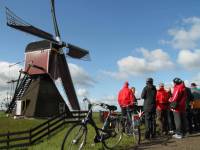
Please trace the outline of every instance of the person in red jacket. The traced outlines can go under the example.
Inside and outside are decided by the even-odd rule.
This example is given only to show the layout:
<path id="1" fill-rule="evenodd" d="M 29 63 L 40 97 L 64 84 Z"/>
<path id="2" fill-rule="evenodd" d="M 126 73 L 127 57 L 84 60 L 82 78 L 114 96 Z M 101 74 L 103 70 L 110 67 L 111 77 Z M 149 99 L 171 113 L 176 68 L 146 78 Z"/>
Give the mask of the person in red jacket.
<path id="1" fill-rule="evenodd" d="M 185 123 L 186 121 L 185 110 L 186 112 L 186 105 L 187 93 L 186 88 L 183 81 L 179 78 L 174 78 L 173 83 L 174 81 L 174 88 L 172 96 L 169 100 L 170 104 L 170 108 L 173 112 L 174 118 L 176 129 L 176 134 L 172 136 L 175 138 L 180 139 L 182 138 L 184 133 L 184 129 L 186 129 Z"/>
<path id="2" fill-rule="evenodd" d="M 126 81 L 123 87 L 119 92 L 118 97 L 118 103 L 121 108 L 122 112 L 122 115 L 126 115 L 126 108 L 128 107 L 133 108 L 134 104 L 134 99 L 132 90 L 129 88 L 129 83 Z"/>
<path id="3" fill-rule="evenodd" d="M 156 99 L 156 105 L 157 117 L 159 125 L 160 131 L 161 129 L 161 134 L 166 134 L 164 135 L 168 134 L 168 116 L 167 118 L 168 114 L 168 103 L 169 105 L 168 101 L 169 97 L 168 93 L 164 88 L 164 84 L 162 83 L 159 84 L 159 89 L 157 90 Z"/>
<path id="4" fill-rule="evenodd" d="M 168 111 L 168 126 L 169 134 L 172 134 L 173 135 L 175 131 L 175 125 L 173 111 L 172 112 L 169 106 Z M 166 90 L 168 94 L 168 102 L 169 104 L 169 100 L 172 96 L 172 92 L 170 87 L 166 89 Z"/>

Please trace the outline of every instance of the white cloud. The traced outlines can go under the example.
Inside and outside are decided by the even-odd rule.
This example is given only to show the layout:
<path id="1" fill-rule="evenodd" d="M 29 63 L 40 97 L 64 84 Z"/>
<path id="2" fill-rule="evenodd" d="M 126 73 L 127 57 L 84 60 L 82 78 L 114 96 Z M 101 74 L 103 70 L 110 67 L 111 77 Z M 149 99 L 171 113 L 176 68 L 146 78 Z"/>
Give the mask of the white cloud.
<path id="1" fill-rule="evenodd" d="M 11 80 L 15 80 L 17 79 L 19 75 L 19 70 L 23 67 L 19 65 L 18 64 L 14 65 L 11 64 L 15 64 L 13 63 L 6 62 L 4 61 L 0 61 L 0 69 L 1 67 L 0 72 L 0 99 L 5 98 L 7 94 L 6 93 L 9 92 L 8 94 L 10 94 L 10 93 L 9 89 L 11 86 L 10 84 L 9 86 L 7 82 Z M 12 65 L 12 68 L 11 66 L 9 65 Z"/>
<path id="2" fill-rule="evenodd" d="M 93 86 L 93 85 L 95 82 L 95 80 L 82 68 L 81 67 L 74 64 L 71 64 L 70 62 L 69 67 L 70 71 L 74 84 L 78 86 L 84 87 Z"/>
<path id="3" fill-rule="evenodd" d="M 91 98 L 90 101 L 93 102 L 100 103 L 104 103 L 110 105 L 114 105 L 118 107 L 118 112 L 120 110 L 119 107 L 116 95 L 106 95 L 108 96 L 103 96 L 100 98 L 99 99 L 95 98 Z M 104 109 L 99 106 L 100 107 L 95 107 L 94 109 L 95 111 L 100 110 L 106 110 Z"/>
<path id="4" fill-rule="evenodd" d="M 196 76 L 195 75 L 191 81 L 191 83 L 194 82 L 199 86 L 200 86 L 200 71 Z"/>
<path id="5" fill-rule="evenodd" d="M 88 97 L 89 93 L 87 89 L 81 88 L 79 88 L 78 87 L 77 92 L 78 97 L 83 97 L 81 98 L 85 97 Z"/>
<path id="6" fill-rule="evenodd" d="M 192 17 L 184 19 L 182 21 L 181 27 L 177 28 L 169 29 L 168 32 L 171 37 L 172 35 L 172 40 L 169 41 L 161 40 L 161 43 L 166 44 L 171 44 L 174 48 L 179 49 L 192 49 L 197 47 L 200 40 L 200 18 L 196 17 Z"/>
<path id="7" fill-rule="evenodd" d="M 191 17 L 183 19 L 183 22 L 189 24 L 196 24 L 200 23 L 200 18 L 196 17 Z"/>
<path id="8" fill-rule="evenodd" d="M 177 62 L 183 66 L 184 68 L 189 69 L 193 69 L 200 68 L 200 50 L 191 51 L 189 50 L 181 50 L 178 55 Z"/>
<path id="9" fill-rule="evenodd" d="M 90 99 L 88 100 L 93 103 L 104 103 L 110 105 L 114 105 L 118 107 L 118 111 L 119 110 L 118 101 L 117 102 L 117 97 L 112 95 L 107 95 L 109 96 L 103 96 L 97 99 L 98 98 L 92 98 L 86 97 Z M 85 101 L 84 103 L 81 99 L 79 102 L 82 109 L 87 110 L 88 108 L 88 103 Z M 104 110 L 105 112 L 105 109 L 99 106 L 97 106 L 93 107 L 93 110 L 95 111 Z"/>
<path id="10" fill-rule="evenodd" d="M 108 96 L 103 97 L 100 99 L 100 103 L 101 102 L 111 105 L 117 105 L 118 101 L 117 103 L 117 97 L 112 95 L 110 95 Z"/>
<path id="11" fill-rule="evenodd" d="M 104 71 L 105 74 L 109 75 L 118 79 L 123 79 L 128 77 L 129 76 L 135 76 L 147 73 L 155 72 L 164 69 L 164 70 L 167 68 L 172 68 L 173 66 L 173 64 L 168 54 L 161 49 L 156 49 L 151 51 L 143 48 L 141 48 L 137 50 L 142 53 L 143 57 L 140 57 L 128 56 L 121 59 L 117 62 L 118 68 L 118 72 L 114 72 Z"/>

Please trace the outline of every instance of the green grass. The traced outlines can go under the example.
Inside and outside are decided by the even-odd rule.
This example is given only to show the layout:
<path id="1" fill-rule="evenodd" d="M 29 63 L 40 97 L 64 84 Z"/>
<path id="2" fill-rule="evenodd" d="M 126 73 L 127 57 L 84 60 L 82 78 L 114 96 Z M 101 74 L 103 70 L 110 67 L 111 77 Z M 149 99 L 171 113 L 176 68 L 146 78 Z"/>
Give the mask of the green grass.
<path id="1" fill-rule="evenodd" d="M 4 113 L 0 112 L 0 133 L 4 133 L 8 131 L 20 131 L 32 128 L 41 123 L 45 121 L 46 120 L 30 119 L 19 119 L 15 120 L 12 118 L 10 118 L 6 117 Z M 38 143 L 30 147 L 28 147 L 28 150 L 60 150 L 62 142 L 63 139 L 65 134 L 67 131 L 73 124 L 68 124 L 61 130 L 53 135 L 49 137 L 44 138 Z M 90 126 L 88 126 L 88 130 L 87 143 L 85 149 L 86 150 L 94 149 L 92 150 L 98 150 L 102 149 L 102 145 L 103 144 L 99 143 L 94 144 L 93 140 L 95 135 L 95 133 L 94 129 Z M 123 136 L 122 140 L 117 148 L 114 148 L 117 150 L 128 149 L 132 147 L 133 147 L 133 138 L 131 137 Z M 102 125 L 102 124 L 99 120 L 99 113 L 94 113 L 93 117 L 99 127 L 103 126 Z"/>
<path id="2" fill-rule="evenodd" d="M 68 124 L 62 131 L 57 133 L 56 135 L 51 137 L 52 138 L 46 139 L 41 143 L 30 147 L 29 146 L 28 150 L 47 150 L 45 149 L 52 150 L 59 150 L 61 147 L 62 141 L 67 131 L 73 124 Z M 100 143 L 96 143 L 96 145 L 93 141 L 95 134 L 95 130 L 90 126 L 88 126 L 88 131 L 87 142 L 85 147 L 84 150 L 91 150 L 89 149 L 96 150 L 101 150 L 102 148 L 102 144 Z M 133 137 L 129 136 L 127 136 L 123 135 L 122 141 L 119 144 L 115 149 L 116 150 L 121 150 L 128 149 L 134 146 L 134 144 Z M 99 120 L 99 113 L 94 113 L 93 117 L 100 128 L 102 125 L 102 124 Z"/>
<path id="3" fill-rule="evenodd" d="M 13 117 L 7 117 L 5 113 L 4 112 L 0 112 L 0 133 L 5 133 L 9 131 L 9 132 L 22 131 L 27 130 L 36 126 L 40 124 L 45 121 L 47 120 L 37 119 L 13 119 Z"/>

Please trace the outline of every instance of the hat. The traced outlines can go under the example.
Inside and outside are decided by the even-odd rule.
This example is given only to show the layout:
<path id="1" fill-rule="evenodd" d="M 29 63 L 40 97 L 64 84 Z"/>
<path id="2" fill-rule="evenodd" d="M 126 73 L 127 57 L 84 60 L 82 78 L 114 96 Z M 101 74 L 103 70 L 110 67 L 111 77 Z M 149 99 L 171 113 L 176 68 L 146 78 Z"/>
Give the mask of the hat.
<path id="1" fill-rule="evenodd" d="M 180 78 L 177 77 L 173 79 L 173 81 L 175 84 L 179 84 L 183 82 Z"/>
<path id="2" fill-rule="evenodd" d="M 191 87 L 196 87 L 197 86 L 196 83 L 191 83 Z"/>
<path id="3" fill-rule="evenodd" d="M 147 78 L 146 83 L 148 83 L 153 84 L 153 78 Z"/>

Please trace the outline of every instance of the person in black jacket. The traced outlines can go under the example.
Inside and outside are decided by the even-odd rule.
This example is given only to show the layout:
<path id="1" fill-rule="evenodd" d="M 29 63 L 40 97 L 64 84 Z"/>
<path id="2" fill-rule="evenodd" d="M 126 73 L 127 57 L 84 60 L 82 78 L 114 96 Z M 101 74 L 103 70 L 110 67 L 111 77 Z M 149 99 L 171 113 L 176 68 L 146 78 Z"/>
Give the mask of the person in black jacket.
<path id="1" fill-rule="evenodd" d="M 147 78 L 146 82 L 146 86 L 143 89 L 141 96 L 142 99 L 144 99 L 144 104 L 145 120 L 145 138 L 148 139 L 149 139 L 151 135 L 151 137 L 154 138 L 156 133 L 156 92 L 157 92 L 156 88 L 153 84 L 153 79 L 151 78 Z"/>
<path id="2" fill-rule="evenodd" d="M 193 96 L 190 88 L 186 87 L 187 96 L 186 103 L 186 123 L 187 129 L 186 130 L 191 134 L 193 132 L 192 121 L 193 117 L 190 104 L 193 100 L 194 97 Z"/>

